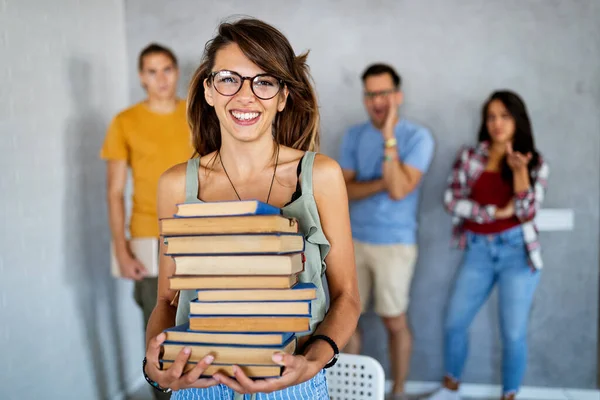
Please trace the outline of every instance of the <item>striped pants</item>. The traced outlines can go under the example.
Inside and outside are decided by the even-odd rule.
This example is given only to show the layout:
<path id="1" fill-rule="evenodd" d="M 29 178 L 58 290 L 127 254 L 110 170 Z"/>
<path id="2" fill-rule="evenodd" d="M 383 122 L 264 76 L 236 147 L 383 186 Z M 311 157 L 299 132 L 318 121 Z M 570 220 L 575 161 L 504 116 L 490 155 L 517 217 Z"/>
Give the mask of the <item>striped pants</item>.
<path id="1" fill-rule="evenodd" d="M 289 387 L 285 389 L 267 394 L 263 393 L 241 395 L 237 395 L 231 388 L 221 384 L 209 388 L 201 389 L 186 389 L 173 392 L 170 400 L 235 400 L 239 399 L 248 400 L 329 400 L 329 396 L 326 379 L 326 370 L 322 370 L 311 379 L 295 386 Z"/>

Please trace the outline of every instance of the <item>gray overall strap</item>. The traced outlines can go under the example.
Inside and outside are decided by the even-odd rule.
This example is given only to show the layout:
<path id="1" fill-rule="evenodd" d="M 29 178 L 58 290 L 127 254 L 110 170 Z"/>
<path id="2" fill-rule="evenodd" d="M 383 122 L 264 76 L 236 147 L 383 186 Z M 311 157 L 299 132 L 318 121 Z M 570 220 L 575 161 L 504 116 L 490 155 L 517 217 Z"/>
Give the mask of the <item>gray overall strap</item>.
<path id="1" fill-rule="evenodd" d="M 302 165 L 301 169 L 302 177 L 301 187 L 302 193 L 313 194 L 313 186 L 312 182 L 313 178 L 313 166 L 316 153 L 312 151 L 306 151 L 302 161 Z"/>
<path id="2" fill-rule="evenodd" d="M 198 202 L 198 192 L 199 186 L 198 177 L 198 173 L 200 162 L 200 157 L 196 157 L 191 159 L 187 161 L 186 178 L 185 187 L 186 195 L 185 202 L 188 203 L 194 202 Z"/>

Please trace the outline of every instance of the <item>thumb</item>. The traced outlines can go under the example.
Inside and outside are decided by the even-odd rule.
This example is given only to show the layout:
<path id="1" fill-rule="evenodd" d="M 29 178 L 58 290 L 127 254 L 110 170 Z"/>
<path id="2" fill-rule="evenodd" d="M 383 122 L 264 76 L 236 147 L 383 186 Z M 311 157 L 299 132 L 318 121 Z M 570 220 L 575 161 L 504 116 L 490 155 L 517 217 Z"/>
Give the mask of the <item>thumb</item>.
<path id="1" fill-rule="evenodd" d="M 289 366 L 293 364 L 295 359 L 295 357 L 289 354 L 281 352 L 277 352 L 272 355 L 272 360 L 279 365 L 284 366 Z"/>
<path id="2" fill-rule="evenodd" d="M 508 155 L 512 155 L 513 151 L 512 143 L 510 142 L 508 142 L 506 146 L 506 150 Z"/>
<path id="3" fill-rule="evenodd" d="M 161 347 L 166 338 L 166 334 L 162 331 L 160 334 L 153 338 L 149 341 L 146 353 L 147 359 L 148 357 L 148 362 L 152 362 L 158 365 L 158 361 L 161 350 Z"/>

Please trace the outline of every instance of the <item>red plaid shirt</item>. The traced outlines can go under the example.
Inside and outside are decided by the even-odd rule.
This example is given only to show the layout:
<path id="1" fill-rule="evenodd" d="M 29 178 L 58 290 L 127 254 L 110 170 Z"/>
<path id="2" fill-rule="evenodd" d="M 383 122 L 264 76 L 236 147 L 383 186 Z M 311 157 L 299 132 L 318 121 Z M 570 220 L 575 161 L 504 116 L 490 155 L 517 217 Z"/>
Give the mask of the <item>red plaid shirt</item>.
<path id="1" fill-rule="evenodd" d="M 493 205 L 481 205 L 470 199 L 471 189 L 487 165 L 489 153 L 489 142 L 483 142 L 475 147 L 466 147 L 461 150 L 453 166 L 452 172 L 448 179 L 448 186 L 444 194 L 444 203 L 447 210 L 453 217 L 453 245 L 464 250 L 466 244 L 466 235 L 462 227 L 465 218 L 480 224 L 493 222 L 497 207 Z M 540 155 L 539 163 L 532 171 L 533 185 L 526 191 L 514 194 L 515 215 L 520 220 L 528 253 L 529 263 L 534 269 L 541 269 L 543 265 L 541 254 L 541 248 L 538 237 L 538 231 L 534 221 L 535 214 L 540 207 L 545 194 L 549 172 L 548 166 Z"/>

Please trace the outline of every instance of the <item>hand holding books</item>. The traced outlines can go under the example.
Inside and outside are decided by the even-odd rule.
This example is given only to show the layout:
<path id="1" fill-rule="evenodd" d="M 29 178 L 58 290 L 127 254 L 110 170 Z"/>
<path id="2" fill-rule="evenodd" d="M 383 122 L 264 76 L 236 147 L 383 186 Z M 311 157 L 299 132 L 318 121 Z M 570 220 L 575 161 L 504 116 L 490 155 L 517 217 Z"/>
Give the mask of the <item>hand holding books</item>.
<path id="1" fill-rule="evenodd" d="M 321 370 L 322 365 L 316 365 L 319 363 L 309 361 L 304 355 L 294 355 L 282 353 L 277 353 L 272 356 L 273 361 L 284 368 L 281 377 L 254 380 L 245 375 L 243 370 L 237 366 L 232 366 L 235 380 L 219 372 L 212 377 L 217 381 L 226 385 L 239 393 L 268 393 L 299 384 L 306 381 L 316 375 L 317 372 Z"/>
<path id="2" fill-rule="evenodd" d="M 215 360 L 211 354 L 206 356 L 192 368 L 186 368 L 191 351 L 187 348 L 182 349 L 168 370 L 161 370 L 159 358 L 161 347 L 166 338 L 166 334 L 162 333 L 149 341 L 144 362 L 144 375 L 150 384 L 160 391 L 167 392 L 188 388 L 208 388 L 219 383 L 213 378 L 199 378 L 203 375 L 206 375 L 211 363 Z"/>

